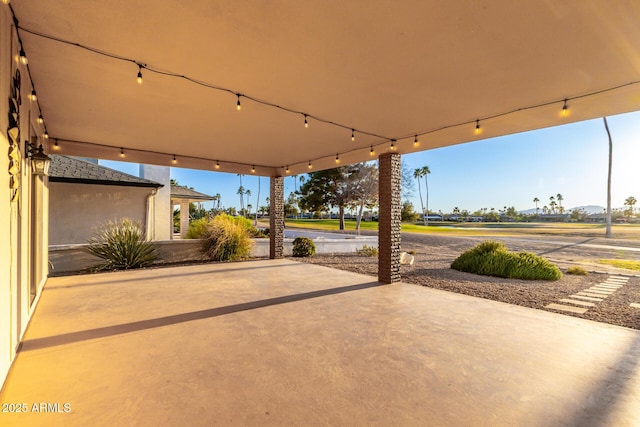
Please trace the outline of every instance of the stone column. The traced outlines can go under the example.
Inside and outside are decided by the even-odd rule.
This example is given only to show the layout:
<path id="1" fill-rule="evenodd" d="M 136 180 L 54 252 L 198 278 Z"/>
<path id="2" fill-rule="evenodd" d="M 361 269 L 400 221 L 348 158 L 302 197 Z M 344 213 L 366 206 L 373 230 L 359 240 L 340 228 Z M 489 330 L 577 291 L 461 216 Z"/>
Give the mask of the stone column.
<path id="1" fill-rule="evenodd" d="M 188 230 L 189 224 L 189 200 L 180 200 L 180 232 L 181 238 L 185 239 Z"/>
<path id="2" fill-rule="evenodd" d="M 269 237 L 270 241 L 270 259 L 279 259 L 284 257 L 284 177 L 270 177 L 270 233 Z"/>
<path id="3" fill-rule="evenodd" d="M 379 249 L 378 272 L 378 281 L 389 284 L 400 281 L 400 254 L 401 232 L 401 163 L 399 154 L 386 153 L 379 156 L 379 224 L 378 243 Z"/>

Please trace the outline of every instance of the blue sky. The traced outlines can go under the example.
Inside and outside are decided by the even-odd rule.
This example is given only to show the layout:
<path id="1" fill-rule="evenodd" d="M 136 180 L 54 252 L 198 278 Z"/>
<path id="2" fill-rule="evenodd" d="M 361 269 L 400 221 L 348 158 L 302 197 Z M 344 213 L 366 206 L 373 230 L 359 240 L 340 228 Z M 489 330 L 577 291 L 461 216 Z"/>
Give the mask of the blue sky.
<path id="1" fill-rule="evenodd" d="M 564 199 L 563 206 L 569 208 L 585 205 L 606 205 L 606 191 L 608 156 L 608 140 L 602 119 L 588 121 L 420 152 L 403 156 L 403 162 L 411 170 L 426 165 L 430 167 L 429 184 L 429 209 L 436 211 L 450 212 L 456 207 L 472 211 L 483 208 L 500 210 L 505 206 L 514 206 L 518 211 L 534 208 L 533 198 L 538 197 L 541 207 L 549 203 L 549 197 L 561 193 Z M 608 118 L 613 144 L 612 208 L 622 207 L 626 198 L 630 196 L 640 199 L 640 111 Z M 181 184 L 211 195 L 220 193 L 223 206 L 239 208 L 239 196 L 235 194 L 240 181 L 236 174 L 171 168 L 171 176 Z M 102 165 L 138 176 L 138 164 L 110 161 L 99 161 Z M 243 186 L 251 190 L 251 203 L 255 209 L 258 192 L 258 176 L 243 176 Z M 269 178 L 261 177 L 260 205 L 264 204 L 269 192 Z M 294 188 L 294 177 L 286 177 L 285 182 L 285 198 Z M 420 205 L 418 192 L 414 185 L 413 205 L 418 209 Z"/>

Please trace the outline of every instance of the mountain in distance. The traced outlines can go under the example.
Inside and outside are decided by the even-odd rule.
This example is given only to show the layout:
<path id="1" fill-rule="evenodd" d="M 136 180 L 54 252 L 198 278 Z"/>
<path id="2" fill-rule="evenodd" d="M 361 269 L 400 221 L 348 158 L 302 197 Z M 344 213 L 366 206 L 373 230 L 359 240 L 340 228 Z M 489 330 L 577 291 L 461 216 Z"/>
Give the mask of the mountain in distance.
<path id="1" fill-rule="evenodd" d="M 568 209 L 565 208 L 565 213 L 568 213 L 574 210 L 582 210 L 589 214 L 599 214 L 603 213 L 606 209 L 602 206 L 596 205 L 587 205 L 583 206 L 579 206 Z M 518 212 L 524 214 L 536 214 L 536 209 L 534 208 L 524 210 Z M 538 213 L 542 214 L 542 209 L 541 206 L 538 210 Z"/>

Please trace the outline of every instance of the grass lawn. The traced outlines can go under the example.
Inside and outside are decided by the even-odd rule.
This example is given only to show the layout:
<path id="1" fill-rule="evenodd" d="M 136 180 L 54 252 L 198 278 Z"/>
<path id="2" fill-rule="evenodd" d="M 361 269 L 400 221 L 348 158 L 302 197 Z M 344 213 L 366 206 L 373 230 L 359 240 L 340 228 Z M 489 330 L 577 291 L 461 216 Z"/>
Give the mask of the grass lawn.
<path id="1" fill-rule="evenodd" d="M 598 263 L 604 264 L 611 265 L 615 267 L 620 268 L 640 271 L 640 262 L 638 261 L 629 260 L 609 259 L 598 259 Z"/>
<path id="2" fill-rule="evenodd" d="M 427 227 L 421 224 L 402 223 L 402 231 L 422 233 L 470 236 L 476 235 L 483 236 L 550 235 L 586 237 L 590 238 L 602 238 L 605 234 L 605 224 L 565 223 L 455 223 L 433 222 Z M 334 231 L 339 230 L 339 221 L 335 219 L 287 219 L 285 222 L 287 227 Z M 612 229 L 613 238 L 640 240 L 640 224 L 613 224 Z M 370 221 L 362 221 L 360 230 L 378 230 L 378 223 Z M 345 220 L 346 230 L 355 230 L 355 220 Z"/>

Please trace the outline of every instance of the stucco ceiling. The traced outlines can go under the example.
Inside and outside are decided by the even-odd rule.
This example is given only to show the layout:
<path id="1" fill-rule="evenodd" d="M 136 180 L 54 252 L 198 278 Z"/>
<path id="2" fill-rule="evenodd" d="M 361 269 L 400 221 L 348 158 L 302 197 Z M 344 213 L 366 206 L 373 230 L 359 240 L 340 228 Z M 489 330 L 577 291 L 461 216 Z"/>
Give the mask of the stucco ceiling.
<path id="1" fill-rule="evenodd" d="M 126 160 L 170 165 L 174 153 L 180 166 L 212 170 L 217 159 L 222 170 L 249 173 L 252 164 L 260 175 L 284 174 L 288 164 L 291 174 L 306 172 L 309 160 L 315 169 L 334 167 L 338 152 L 342 163 L 369 160 L 371 145 L 377 153 L 390 151 L 390 140 L 396 139 L 396 152 L 406 153 L 640 109 L 640 59 L 640 1 L 537 0 L 449 1 L 313 1 L 115 0 L 109 1 L 67 0 L 41 2 L 14 0 L 10 2 L 22 28 L 21 36 L 49 134 L 59 142 L 60 153 L 119 159 L 120 147 L 125 147 Z M 143 69 L 143 85 L 136 84 L 137 64 L 120 60 L 33 34 L 29 30 L 79 44 L 229 90 L 221 91 Z M 295 111 L 289 112 L 241 97 L 242 110 L 237 112 L 235 92 Z M 570 115 L 564 118 L 559 114 L 567 97 Z M 414 147 L 414 135 L 427 132 L 418 146 Z M 483 130 L 479 136 L 473 134 L 477 118 Z M 317 121 L 314 117 L 341 124 L 344 128 Z M 306 129 L 303 113 L 312 116 Z M 351 128 L 357 129 L 352 142 Z"/>

